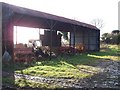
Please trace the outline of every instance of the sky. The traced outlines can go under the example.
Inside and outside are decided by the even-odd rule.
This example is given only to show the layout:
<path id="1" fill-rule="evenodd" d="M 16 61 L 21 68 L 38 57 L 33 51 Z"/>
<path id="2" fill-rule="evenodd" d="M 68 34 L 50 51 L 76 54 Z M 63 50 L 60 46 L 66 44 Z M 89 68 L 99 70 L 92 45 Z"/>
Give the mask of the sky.
<path id="1" fill-rule="evenodd" d="M 118 28 L 118 4 L 119 0 L 0 0 L 0 2 L 4 2 L 15 5 L 31 9 L 48 13 L 55 15 L 62 16 L 67 18 L 74 19 L 78 21 L 90 24 L 93 19 L 102 19 L 104 23 L 103 29 L 102 27 L 100 31 L 101 35 L 106 32 L 110 33 L 113 30 L 117 30 Z"/>

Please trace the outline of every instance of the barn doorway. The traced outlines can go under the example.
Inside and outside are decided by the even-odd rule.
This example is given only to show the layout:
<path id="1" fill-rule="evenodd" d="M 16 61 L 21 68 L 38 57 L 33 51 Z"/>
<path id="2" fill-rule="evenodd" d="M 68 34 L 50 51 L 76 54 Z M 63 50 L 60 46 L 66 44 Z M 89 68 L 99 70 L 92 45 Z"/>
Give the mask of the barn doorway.
<path id="1" fill-rule="evenodd" d="M 40 35 L 43 34 L 44 34 L 44 29 L 35 28 L 25 27 L 18 26 L 14 26 L 14 33 L 13 31 L 14 35 L 14 46 L 15 48 L 17 44 L 24 44 L 22 45 L 27 44 L 28 47 L 29 45 L 29 41 L 32 40 L 40 40 Z M 39 45 L 39 44 L 38 43 L 38 45 Z"/>
<path id="2" fill-rule="evenodd" d="M 20 61 L 24 62 L 33 58 L 31 57 L 34 57 L 34 54 L 32 48 L 33 50 L 33 43 L 36 43 L 36 46 L 40 46 L 38 47 L 42 46 L 42 43 L 40 39 L 40 35 L 43 34 L 44 34 L 44 29 L 35 28 L 25 27 L 18 26 L 14 26 L 13 34 L 14 36 L 13 35 L 14 49 L 14 59 L 15 61 L 19 61 L 22 62 Z"/>

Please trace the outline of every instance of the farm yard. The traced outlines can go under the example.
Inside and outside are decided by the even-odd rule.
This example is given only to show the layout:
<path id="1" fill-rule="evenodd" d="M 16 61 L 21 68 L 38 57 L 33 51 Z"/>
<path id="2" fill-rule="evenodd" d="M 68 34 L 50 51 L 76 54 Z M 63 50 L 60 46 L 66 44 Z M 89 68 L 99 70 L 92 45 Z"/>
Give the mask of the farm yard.
<path id="1" fill-rule="evenodd" d="M 75 88 L 73 89 L 82 88 L 103 88 L 116 89 L 120 88 L 119 82 L 118 80 L 120 73 L 119 69 L 120 57 L 119 52 L 120 54 L 119 46 L 115 45 L 101 45 L 101 49 L 100 52 L 96 52 L 82 53 L 75 55 L 63 55 L 56 58 L 52 58 L 51 60 L 47 59 L 41 60 L 35 62 L 27 63 L 28 64 L 24 63 L 17 62 L 14 64 L 14 68 L 9 68 L 9 66 L 4 69 L 9 70 L 14 70 L 15 82 L 14 80 L 15 86 L 12 87 L 19 88 L 23 88 L 30 89 L 28 88 L 39 89 L 39 88 L 46 89 L 52 89 L 71 88 Z M 3 82 L 7 85 L 9 86 L 12 82 L 9 78 L 5 77 L 7 78 L 3 78 Z M 4 74 L 9 74 L 9 72 L 4 72 Z"/>
<path id="2" fill-rule="evenodd" d="M 100 29 L 96 26 L 72 19 L 67 18 L 35 10 L 30 9 L 9 4 L 0 1 L 0 16 L 1 20 L 0 25 L 0 42 L 1 46 L 0 47 L 0 59 L 2 63 L 0 66 L 2 67 L 2 80 L 1 78 L 2 84 L 2 89 L 5 90 L 26 90 L 55 89 L 84 89 L 82 88 L 89 89 L 90 87 L 90 90 L 94 88 L 95 90 L 100 88 L 115 90 L 120 88 L 119 77 L 120 73 L 119 69 L 120 57 L 119 34 L 119 30 L 116 30 L 111 33 L 107 33 L 103 34 L 100 41 Z M 33 31 L 27 31 L 27 27 L 35 30 Z M 19 27 L 26 27 L 26 28 L 18 30 Z M 107 43 L 105 44 L 101 44 L 101 48 L 99 43 Z M 36 34 L 29 32 L 35 32 L 36 29 Z M 42 32 L 43 30 L 44 34 Z"/>
<path id="3" fill-rule="evenodd" d="M 100 31 L 96 26 L 75 20 L 43 12 L 26 8 L 13 5 L 2 2 L 0 2 L 0 11 L 1 13 L 0 18 L 2 18 L 2 22 L 0 22 L 1 27 L 0 32 L 1 33 L 2 33 L 0 40 L 2 43 L 0 48 L 0 52 L 2 53 L 0 58 L 2 61 L 2 80 L 3 88 L 7 86 L 8 88 L 11 84 L 13 87 L 22 88 L 57 88 L 62 88 L 71 87 L 75 88 L 82 85 L 74 85 L 79 83 L 80 82 L 77 83 L 76 80 L 80 80 L 91 77 L 98 73 L 102 71 L 99 67 L 95 69 L 92 65 L 93 63 L 97 61 L 98 57 L 91 56 L 95 54 L 89 53 L 91 54 L 80 52 L 82 51 L 87 52 L 94 51 L 99 51 L 100 49 Z M 34 33 L 29 34 L 31 31 L 30 29 L 27 33 L 27 28 L 30 28 L 38 31 L 35 35 Z M 63 43 L 63 38 L 67 40 L 68 47 L 62 47 Z M 19 49 L 20 48 L 16 48 L 18 44 L 23 44 L 23 48 Z M 20 29 L 21 33 L 20 34 L 18 28 L 21 27 L 26 27 L 26 29 Z M 44 34 L 40 33 L 44 30 Z M 39 42 L 39 46 L 38 48 L 37 42 Z M 30 44 L 30 42 L 32 44 L 32 48 Z M 74 82 L 75 82 L 75 84 L 71 84 Z M 79 48 L 79 50 L 77 49 L 75 48 Z M 71 83 L 68 82 L 69 80 Z M 30 36 L 33 35 L 34 34 L 34 36 Z"/>

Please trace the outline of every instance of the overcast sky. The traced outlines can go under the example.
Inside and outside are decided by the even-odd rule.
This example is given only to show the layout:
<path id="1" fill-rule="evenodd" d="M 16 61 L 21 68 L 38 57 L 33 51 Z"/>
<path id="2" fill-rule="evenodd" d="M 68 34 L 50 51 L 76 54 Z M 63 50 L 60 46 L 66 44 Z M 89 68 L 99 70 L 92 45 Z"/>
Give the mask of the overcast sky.
<path id="1" fill-rule="evenodd" d="M 82 22 L 89 23 L 94 19 L 98 18 L 103 20 L 104 22 L 104 26 L 101 30 L 101 34 L 107 32 L 112 32 L 110 31 L 118 29 L 118 1 L 120 0 L 0 0 L 0 1 L 8 3 L 15 5 L 32 9 L 36 10 L 41 11 L 52 14 L 65 17 L 68 18 L 77 20 Z"/>

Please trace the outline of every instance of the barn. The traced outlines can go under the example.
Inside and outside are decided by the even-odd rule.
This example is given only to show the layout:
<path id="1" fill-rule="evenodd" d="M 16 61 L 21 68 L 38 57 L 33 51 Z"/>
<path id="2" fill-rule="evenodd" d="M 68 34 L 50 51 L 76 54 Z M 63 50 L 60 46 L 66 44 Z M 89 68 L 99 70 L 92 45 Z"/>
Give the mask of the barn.
<path id="1" fill-rule="evenodd" d="M 68 32 L 70 33 L 69 45 L 74 47 L 78 44 L 80 43 L 84 44 L 86 53 L 87 52 L 90 51 L 99 51 L 100 49 L 100 30 L 94 26 L 92 25 L 81 22 L 74 20 L 66 18 L 59 16 L 54 15 L 42 12 L 29 9 L 12 5 L 6 3 L 0 2 L 0 53 L 3 53 L 0 55 L 0 59 L 1 58 L 5 50 L 6 47 L 7 49 L 7 51 L 11 54 L 9 55 L 13 56 L 13 47 L 14 49 L 13 40 L 13 27 L 16 26 L 22 26 L 27 27 L 40 28 L 48 30 L 48 33 L 47 31 L 49 37 L 46 41 L 49 39 L 49 45 L 52 49 L 53 45 L 53 41 L 58 41 L 53 39 L 55 39 L 53 36 L 57 35 L 56 34 L 57 31 Z M 55 35 L 53 35 L 54 33 Z"/>

